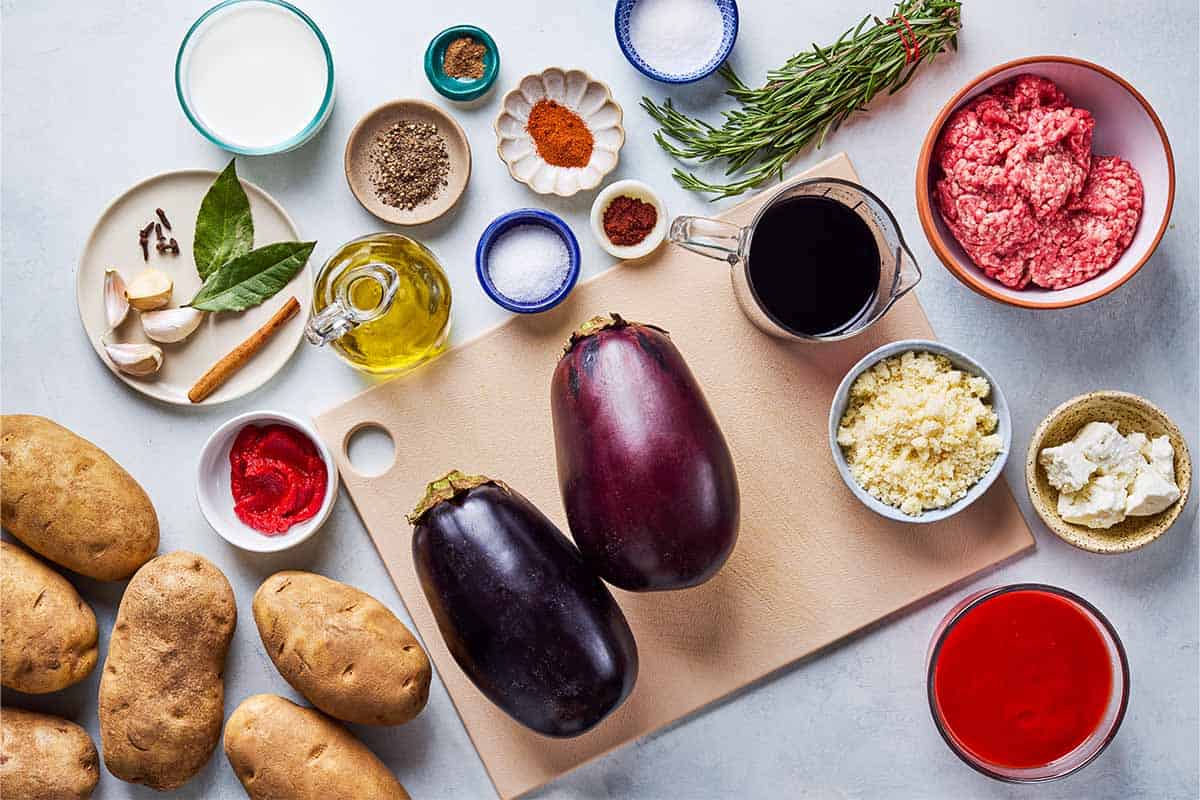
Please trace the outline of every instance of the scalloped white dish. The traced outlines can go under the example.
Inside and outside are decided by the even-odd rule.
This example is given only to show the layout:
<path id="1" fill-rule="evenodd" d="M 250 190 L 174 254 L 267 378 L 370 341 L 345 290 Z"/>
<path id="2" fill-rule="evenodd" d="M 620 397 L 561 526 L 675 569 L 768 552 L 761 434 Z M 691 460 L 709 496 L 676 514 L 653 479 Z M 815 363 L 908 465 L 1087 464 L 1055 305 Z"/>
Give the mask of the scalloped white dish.
<path id="1" fill-rule="evenodd" d="M 527 75 L 502 100 L 501 111 L 494 124 L 497 136 L 497 151 L 513 179 L 527 185 L 537 193 L 569 197 L 582 190 L 594 189 L 617 166 L 620 150 L 624 142 L 623 113 L 607 85 L 592 78 L 586 72 L 551 67 L 538 74 Z M 526 127 L 530 110 L 543 97 L 553 100 L 580 115 L 593 137 L 594 145 L 589 163 L 582 167 L 561 167 L 547 163 L 540 155 Z"/>

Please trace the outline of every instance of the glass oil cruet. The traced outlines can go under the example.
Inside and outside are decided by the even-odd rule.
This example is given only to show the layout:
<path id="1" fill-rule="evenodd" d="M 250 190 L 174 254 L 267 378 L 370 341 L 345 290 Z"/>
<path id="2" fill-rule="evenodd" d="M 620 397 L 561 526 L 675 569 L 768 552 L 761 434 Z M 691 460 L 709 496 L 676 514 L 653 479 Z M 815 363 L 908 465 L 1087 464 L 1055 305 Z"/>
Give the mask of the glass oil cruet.
<path id="1" fill-rule="evenodd" d="M 304 331 L 309 342 L 318 346 L 329 344 L 340 357 L 352 366 L 368 373 L 393 374 L 408 371 L 444 351 L 450 330 L 451 287 L 445 273 L 433 253 L 417 241 L 398 233 L 376 233 L 347 242 L 328 259 L 317 276 L 311 315 Z"/>

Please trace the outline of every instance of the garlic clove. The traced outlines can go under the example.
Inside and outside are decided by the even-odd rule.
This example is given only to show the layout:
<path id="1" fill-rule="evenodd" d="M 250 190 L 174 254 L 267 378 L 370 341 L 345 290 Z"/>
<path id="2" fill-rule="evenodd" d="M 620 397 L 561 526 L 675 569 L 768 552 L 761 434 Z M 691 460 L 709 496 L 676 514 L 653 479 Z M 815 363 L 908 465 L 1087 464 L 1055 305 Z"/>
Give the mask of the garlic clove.
<path id="1" fill-rule="evenodd" d="M 155 345 L 147 344 L 112 344 L 105 342 L 104 347 L 107 354 L 114 365 L 122 372 L 132 375 L 142 377 L 154 374 L 161 368 L 163 361 L 162 349 Z"/>
<path id="2" fill-rule="evenodd" d="M 118 271 L 114 269 L 107 269 L 105 273 L 104 286 L 104 298 L 106 317 L 109 330 L 117 328 L 125 319 L 129 310 L 129 304 L 126 294 L 126 285 Z"/>
<path id="3" fill-rule="evenodd" d="M 141 311 L 147 311 L 162 308 L 169 303 L 173 286 L 171 279 L 160 270 L 151 267 L 144 270 L 133 279 L 128 286 L 125 293 L 129 303 L 132 307 Z"/>
<path id="4" fill-rule="evenodd" d="M 173 343 L 183 341 L 197 329 L 204 317 L 204 312 L 190 307 L 181 307 L 142 312 L 141 321 L 144 332 L 151 339 L 158 342 Z"/>

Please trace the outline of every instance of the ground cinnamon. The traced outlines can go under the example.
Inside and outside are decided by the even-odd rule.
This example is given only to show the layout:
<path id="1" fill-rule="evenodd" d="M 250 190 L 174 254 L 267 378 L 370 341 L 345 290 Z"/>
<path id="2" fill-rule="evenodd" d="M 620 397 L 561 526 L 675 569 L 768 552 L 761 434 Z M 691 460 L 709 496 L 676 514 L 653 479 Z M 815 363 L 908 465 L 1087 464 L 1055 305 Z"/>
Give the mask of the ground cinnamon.
<path id="1" fill-rule="evenodd" d="M 593 136 L 580 116 L 570 109 L 552 100 L 543 98 L 532 106 L 526 127 L 533 139 L 539 155 L 549 164 L 562 167 L 585 167 L 589 162 L 594 146 Z"/>
<path id="2" fill-rule="evenodd" d="M 486 47 L 474 38 L 467 36 L 463 36 L 456 39 L 447 46 L 443 59 L 443 71 L 447 76 L 460 79 L 477 80 L 483 77 L 485 69 L 484 57 L 486 53 Z"/>

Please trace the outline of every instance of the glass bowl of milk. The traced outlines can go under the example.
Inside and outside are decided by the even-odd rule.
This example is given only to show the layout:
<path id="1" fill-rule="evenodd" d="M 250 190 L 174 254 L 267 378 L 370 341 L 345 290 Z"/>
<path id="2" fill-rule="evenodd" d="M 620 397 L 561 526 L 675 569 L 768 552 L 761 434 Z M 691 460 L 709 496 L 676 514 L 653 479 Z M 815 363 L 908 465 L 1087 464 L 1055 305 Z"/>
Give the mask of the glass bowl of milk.
<path id="1" fill-rule="evenodd" d="M 178 51 L 175 72 L 177 94 L 186 117 L 204 137 L 227 151 L 245 155 L 261 155 L 285 152 L 304 144 L 321 129 L 331 113 L 334 100 L 334 68 L 330 48 L 319 28 L 304 12 L 284 0 L 225 0 L 204 13 L 189 29 Z"/>

